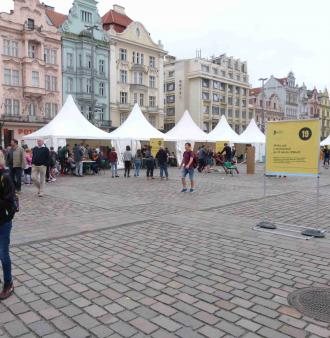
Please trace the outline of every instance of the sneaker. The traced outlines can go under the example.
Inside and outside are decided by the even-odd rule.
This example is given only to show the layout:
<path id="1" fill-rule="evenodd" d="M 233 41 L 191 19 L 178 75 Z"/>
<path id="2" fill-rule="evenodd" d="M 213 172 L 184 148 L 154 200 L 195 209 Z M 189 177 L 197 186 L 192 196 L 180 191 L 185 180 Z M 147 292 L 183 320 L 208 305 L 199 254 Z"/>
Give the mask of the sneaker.
<path id="1" fill-rule="evenodd" d="M 190 193 L 193 193 L 195 190 L 191 188 L 190 191 Z"/>
<path id="2" fill-rule="evenodd" d="M 180 191 L 183 193 L 187 192 L 187 188 L 184 188 Z"/>
<path id="3" fill-rule="evenodd" d="M 14 291 L 14 287 L 13 283 L 10 283 L 8 286 L 4 287 L 3 288 L 2 292 L 0 292 L 0 300 L 4 300 L 11 296 L 11 295 Z"/>

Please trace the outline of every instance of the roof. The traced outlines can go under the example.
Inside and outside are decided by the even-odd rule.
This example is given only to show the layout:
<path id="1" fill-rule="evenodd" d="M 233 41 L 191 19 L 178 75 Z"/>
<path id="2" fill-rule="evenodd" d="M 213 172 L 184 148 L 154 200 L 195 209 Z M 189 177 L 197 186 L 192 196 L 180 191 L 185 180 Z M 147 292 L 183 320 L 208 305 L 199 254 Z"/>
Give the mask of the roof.
<path id="1" fill-rule="evenodd" d="M 249 93 L 251 96 L 260 94 L 262 92 L 262 88 L 258 87 L 259 88 L 251 88 L 249 91 Z"/>
<path id="2" fill-rule="evenodd" d="M 232 129 L 228 123 L 226 118 L 225 115 L 222 115 L 218 123 L 215 127 L 208 135 L 208 141 L 211 142 L 221 141 L 228 142 L 233 142 L 233 143 L 239 140 L 239 137 L 237 133 Z"/>
<path id="3" fill-rule="evenodd" d="M 68 17 L 68 16 L 50 9 L 46 9 L 46 15 L 47 15 L 49 19 L 55 27 L 59 28 L 64 22 Z"/>
<path id="4" fill-rule="evenodd" d="M 283 78 L 276 78 L 276 80 L 277 80 L 283 85 L 285 85 L 287 82 L 287 77 Z"/>
<path id="5" fill-rule="evenodd" d="M 111 9 L 102 17 L 103 27 L 105 30 L 109 30 L 112 26 L 116 32 L 119 33 L 123 32 L 127 27 L 129 24 L 133 22 L 134 21 L 127 16 L 123 14 L 119 13 L 112 9 Z"/>

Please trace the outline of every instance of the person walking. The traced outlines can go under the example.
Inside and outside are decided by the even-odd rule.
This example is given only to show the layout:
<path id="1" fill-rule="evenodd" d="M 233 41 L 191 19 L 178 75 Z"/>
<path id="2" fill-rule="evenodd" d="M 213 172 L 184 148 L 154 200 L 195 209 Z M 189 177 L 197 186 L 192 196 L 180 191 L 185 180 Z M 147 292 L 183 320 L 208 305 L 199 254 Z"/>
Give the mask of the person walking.
<path id="1" fill-rule="evenodd" d="M 49 164 L 50 172 L 50 180 L 51 182 L 55 182 L 56 180 L 56 168 L 57 158 L 57 154 L 53 147 L 50 147 L 50 166 Z"/>
<path id="2" fill-rule="evenodd" d="M 154 167 L 154 158 L 151 151 L 152 147 L 150 146 L 148 146 L 146 151 L 145 154 L 146 160 L 147 176 L 147 180 L 152 179 L 154 179 L 153 175 Z"/>
<path id="3" fill-rule="evenodd" d="M 162 180 L 166 177 L 166 180 L 168 180 L 168 155 L 164 148 L 161 146 L 156 155 L 156 158 L 158 161 L 159 166 L 160 170 L 160 176 Z"/>
<path id="4" fill-rule="evenodd" d="M 126 146 L 126 150 L 123 154 L 123 159 L 125 168 L 124 177 L 130 178 L 130 173 L 131 165 L 133 158 L 130 146 Z"/>
<path id="5" fill-rule="evenodd" d="M 328 169 L 330 157 L 330 150 L 329 150 L 327 145 L 326 145 L 323 150 L 323 164 L 326 169 Z"/>
<path id="6" fill-rule="evenodd" d="M 112 174 L 112 178 L 117 177 L 119 177 L 118 172 L 118 156 L 116 151 L 114 147 L 112 147 L 110 152 L 108 156 L 111 167 Z"/>
<path id="7" fill-rule="evenodd" d="M 137 177 L 140 175 L 140 170 L 142 165 L 143 157 L 141 149 L 138 149 L 134 158 L 135 171 L 134 176 Z"/>
<path id="8" fill-rule="evenodd" d="M 73 149 L 74 160 L 76 165 L 75 171 L 75 175 L 78 176 L 82 177 L 83 175 L 83 161 L 82 163 L 84 153 L 82 145 L 78 145 L 76 143 Z"/>
<path id="9" fill-rule="evenodd" d="M 199 149 L 198 156 L 198 171 L 201 172 L 205 169 L 207 162 L 207 149 L 206 151 L 205 145 L 201 145 L 203 146 Z"/>
<path id="10" fill-rule="evenodd" d="M 41 197 L 43 196 L 44 190 L 45 179 L 47 167 L 49 165 L 50 159 L 50 155 L 49 150 L 45 145 L 43 140 L 38 138 L 37 142 L 37 146 L 33 148 L 32 165 L 32 175 L 33 181 L 36 186 L 38 189 L 38 196 Z"/>
<path id="11" fill-rule="evenodd" d="M 225 161 L 227 162 L 231 162 L 232 160 L 232 150 L 230 146 L 226 143 L 224 143 L 224 147 L 222 151 L 220 153 L 221 156 L 225 151 Z"/>
<path id="12" fill-rule="evenodd" d="M 10 176 L 5 173 L 5 167 L 2 163 L 0 166 L 0 260 L 2 265 L 3 275 L 3 287 L 0 293 L 0 300 L 7 299 L 14 291 L 14 287 L 12 273 L 12 267 L 10 255 L 10 238 L 12 227 L 12 220 L 14 216 L 16 211 L 15 202 L 15 188 L 12 180 Z"/>
<path id="13" fill-rule="evenodd" d="M 27 184 L 32 184 L 31 174 L 32 168 L 32 155 L 31 150 L 27 148 L 25 151 L 25 159 L 26 165 L 24 169 L 24 183 Z"/>
<path id="14" fill-rule="evenodd" d="M 14 138 L 11 142 L 11 147 L 8 154 L 7 161 L 10 172 L 11 177 L 15 187 L 16 192 L 19 193 L 21 192 L 21 181 L 23 169 L 25 168 L 25 153 L 23 148 L 18 145 L 18 141 Z"/>
<path id="15" fill-rule="evenodd" d="M 183 159 L 179 168 L 181 169 L 182 185 L 183 187 L 181 191 L 183 193 L 187 192 L 186 180 L 186 176 L 189 175 L 190 182 L 191 186 L 190 191 L 192 194 L 195 190 L 194 172 L 194 168 L 196 164 L 195 156 L 192 150 L 191 144 L 186 142 L 185 147 L 185 151 L 183 154 Z"/>

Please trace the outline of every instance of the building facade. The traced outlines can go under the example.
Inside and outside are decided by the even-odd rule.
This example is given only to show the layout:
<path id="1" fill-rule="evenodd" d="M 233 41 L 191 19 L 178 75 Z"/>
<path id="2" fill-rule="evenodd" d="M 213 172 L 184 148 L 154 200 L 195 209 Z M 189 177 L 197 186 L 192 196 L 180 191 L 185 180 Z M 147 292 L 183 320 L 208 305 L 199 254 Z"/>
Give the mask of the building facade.
<path id="1" fill-rule="evenodd" d="M 62 102 L 61 48 L 61 36 L 56 27 L 51 24 L 47 19 L 46 13 L 47 7 L 36 0 L 20 0 L 14 2 L 14 9 L 9 13 L 0 13 L 0 46 L 2 50 L 0 54 L 1 80 L 0 90 L 1 138 L 1 143 L 7 146 L 11 138 L 24 139 L 24 135 L 28 134 L 36 130 L 53 118 L 61 106 Z"/>
<path id="2" fill-rule="evenodd" d="M 92 123 L 104 129 L 111 128 L 109 102 L 110 97 L 109 68 L 109 39 L 102 27 L 102 22 L 97 7 L 97 2 L 94 0 L 74 0 L 73 4 L 67 17 L 56 12 L 50 8 L 47 12 L 49 20 L 58 27 L 62 35 L 62 47 L 63 101 L 65 101 L 68 95 L 72 95 L 81 111 Z"/>
<path id="3" fill-rule="evenodd" d="M 321 109 L 321 103 L 319 99 L 319 94 L 315 86 L 313 90 L 308 90 L 307 93 L 308 100 L 307 102 L 307 106 L 309 114 L 309 118 L 318 118 L 320 117 Z"/>
<path id="4" fill-rule="evenodd" d="M 263 122 L 271 121 L 278 121 L 284 119 L 284 110 L 282 106 L 279 98 L 277 94 L 273 93 L 267 96 L 266 91 L 264 94 L 261 88 L 253 88 L 249 90 L 249 109 L 250 115 L 254 116 L 256 122 L 260 129 L 264 129 Z"/>
<path id="5" fill-rule="evenodd" d="M 114 8 L 109 11 L 102 17 L 103 27 L 106 30 L 110 40 L 110 62 L 109 64 L 111 77 L 110 88 L 110 106 L 112 125 L 117 128 L 126 119 L 134 104 L 139 103 L 142 111 L 151 124 L 159 129 L 163 129 L 164 125 L 164 94 L 163 89 L 164 77 L 164 56 L 166 53 L 163 48 L 161 42 L 155 43 L 151 38 L 149 33 L 141 23 L 133 21 L 127 16 L 123 7 L 114 4 Z"/>
<path id="6" fill-rule="evenodd" d="M 177 60 L 173 57 L 167 57 L 165 64 L 165 130 L 170 130 L 181 117 L 186 109 L 188 110 L 194 120 L 204 131 L 208 132 L 212 130 L 218 122 L 221 115 L 225 115 L 230 125 L 236 132 L 240 132 L 245 129 L 249 121 L 254 116 L 249 114 L 248 108 L 249 92 L 249 81 L 247 69 L 247 63 L 227 56 L 225 54 L 209 59 L 205 59 L 198 55 L 194 59 Z"/>
<path id="7" fill-rule="evenodd" d="M 321 128 L 321 138 L 324 139 L 330 135 L 330 103 L 329 94 L 327 88 L 325 88 L 323 92 L 321 90 L 319 93 L 320 108 Z"/>

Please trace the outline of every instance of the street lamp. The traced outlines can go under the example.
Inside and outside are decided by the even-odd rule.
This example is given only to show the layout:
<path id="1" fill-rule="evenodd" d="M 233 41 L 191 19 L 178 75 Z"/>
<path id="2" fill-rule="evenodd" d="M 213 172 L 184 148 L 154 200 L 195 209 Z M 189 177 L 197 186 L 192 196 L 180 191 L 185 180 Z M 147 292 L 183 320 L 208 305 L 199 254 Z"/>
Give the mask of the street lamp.
<path id="1" fill-rule="evenodd" d="M 259 78 L 259 81 L 262 81 L 262 107 L 261 105 L 262 112 L 262 116 L 261 129 L 263 133 L 265 130 L 265 114 L 264 107 L 265 99 L 264 84 L 267 79 L 268 78 Z"/>

